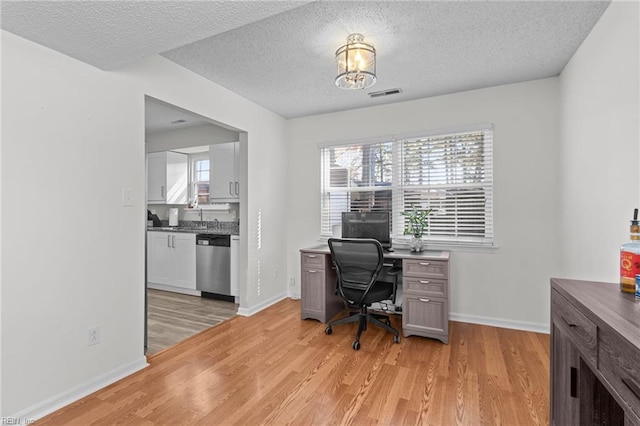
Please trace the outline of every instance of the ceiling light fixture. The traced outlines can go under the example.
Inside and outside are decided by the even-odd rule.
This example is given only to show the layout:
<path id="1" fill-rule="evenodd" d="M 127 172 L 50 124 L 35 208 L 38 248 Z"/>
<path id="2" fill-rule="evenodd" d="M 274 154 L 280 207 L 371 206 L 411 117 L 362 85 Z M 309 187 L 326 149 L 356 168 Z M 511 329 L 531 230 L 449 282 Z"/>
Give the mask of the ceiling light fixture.
<path id="1" fill-rule="evenodd" d="M 338 72 L 335 82 L 336 86 L 343 89 L 364 89 L 373 86 L 377 80 L 376 73 L 376 51 L 372 44 L 364 43 L 364 35 L 355 33 L 347 36 L 347 44 L 340 47 L 335 53 Z"/>

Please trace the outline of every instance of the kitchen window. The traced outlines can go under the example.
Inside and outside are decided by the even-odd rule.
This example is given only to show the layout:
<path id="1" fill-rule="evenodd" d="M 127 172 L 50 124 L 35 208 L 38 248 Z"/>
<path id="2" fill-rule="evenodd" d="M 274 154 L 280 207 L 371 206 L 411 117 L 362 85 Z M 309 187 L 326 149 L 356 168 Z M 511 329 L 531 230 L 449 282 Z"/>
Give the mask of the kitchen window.
<path id="1" fill-rule="evenodd" d="M 208 152 L 202 154 L 190 155 L 191 177 L 191 183 L 190 188 L 191 194 L 190 199 L 192 200 L 197 199 L 198 204 L 200 205 L 209 203 L 210 171 L 210 163 Z"/>
<path id="2" fill-rule="evenodd" d="M 407 223 L 401 212 L 410 210 L 414 205 L 419 209 L 431 209 L 428 227 L 423 237 L 427 242 L 451 245 L 478 246 L 491 246 L 493 242 L 493 131 L 491 125 L 467 129 L 430 133 L 415 137 L 321 146 L 322 179 L 321 186 L 321 235 L 326 238 L 331 236 L 335 227 L 341 225 L 341 212 L 346 211 L 389 211 L 392 218 L 392 237 L 396 243 L 409 240 L 404 234 Z"/>

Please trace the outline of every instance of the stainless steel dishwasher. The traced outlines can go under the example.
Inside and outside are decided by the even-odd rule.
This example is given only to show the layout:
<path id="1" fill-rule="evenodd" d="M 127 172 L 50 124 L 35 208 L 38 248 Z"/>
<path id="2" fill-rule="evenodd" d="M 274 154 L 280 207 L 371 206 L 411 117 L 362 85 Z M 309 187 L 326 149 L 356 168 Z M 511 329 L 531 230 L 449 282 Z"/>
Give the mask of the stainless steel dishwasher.
<path id="1" fill-rule="evenodd" d="M 203 234 L 196 234 L 196 289 L 200 291 L 203 297 L 212 297 L 227 300 L 232 300 L 230 285 L 230 235 Z"/>

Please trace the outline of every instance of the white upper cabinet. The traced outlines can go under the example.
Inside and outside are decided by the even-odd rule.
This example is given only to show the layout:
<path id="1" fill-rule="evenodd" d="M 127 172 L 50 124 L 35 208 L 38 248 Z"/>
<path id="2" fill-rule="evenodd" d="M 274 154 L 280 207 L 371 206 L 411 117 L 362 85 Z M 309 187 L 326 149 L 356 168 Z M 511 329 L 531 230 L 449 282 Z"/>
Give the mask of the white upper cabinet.
<path id="1" fill-rule="evenodd" d="M 147 199 L 149 204 L 188 204 L 188 155 L 168 151 L 163 152 L 151 153 L 147 155 Z"/>
<path id="2" fill-rule="evenodd" d="M 210 199 L 213 201 L 238 201 L 240 193 L 239 170 L 239 142 L 232 142 L 230 143 L 215 144 L 209 146 L 211 175 L 210 176 Z"/>

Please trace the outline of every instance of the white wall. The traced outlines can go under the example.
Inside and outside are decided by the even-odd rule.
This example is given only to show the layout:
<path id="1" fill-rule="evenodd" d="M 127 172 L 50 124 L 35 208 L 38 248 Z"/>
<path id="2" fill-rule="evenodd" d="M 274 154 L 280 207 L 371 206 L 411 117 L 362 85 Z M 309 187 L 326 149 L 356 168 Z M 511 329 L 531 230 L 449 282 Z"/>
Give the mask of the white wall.
<path id="1" fill-rule="evenodd" d="M 561 88 L 561 187 L 562 253 L 563 275 L 571 278 L 619 282 L 619 246 L 629 240 L 629 224 L 634 208 L 640 207 L 640 196 L 639 63 L 639 3 L 613 1 L 560 76 Z"/>
<path id="2" fill-rule="evenodd" d="M 2 416 L 20 415 L 37 416 L 143 365 L 144 230 L 146 225 L 144 131 L 144 96 L 150 96 L 248 132 L 248 138 L 241 135 L 242 165 L 241 251 L 246 255 L 241 265 L 241 280 L 257 278 L 257 260 L 261 261 L 260 289 L 253 285 L 241 290 L 241 307 L 248 312 L 283 295 L 287 287 L 269 271 L 285 271 L 286 260 L 281 254 L 284 219 L 280 206 L 285 204 L 286 168 L 270 166 L 284 161 L 284 119 L 158 56 L 114 72 L 105 72 L 3 31 L 2 36 L 2 144 L 1 183 L 2 275 L 1 326 Z M 87 348 L 87 327 L 101 326 L 102 343 Z M 248 244 L 248 233 L 256 233 L 260 208 L 262 233 L 259 248 Z M 135 208 L 121 207 L 122 188 L 133 189 Z"/>
<path id="3" fill-rule="evenodd" d="M 6 416 L 55 397 L 65 391 L 72 391 L 104 375 L 117 376 L 144 365 L 143 346 L 143 225 L 139 212 L 144 195 L 144 170 L 139 164 L 144 152 L 140 122 L 144 117 L 139 98 L 121 75 L 107 74 L 4 32 L 2 42 L 2 150 L 2 246 L 11 248 L 2 252 L 2 397 L 2 415 Z M 121 208 L 121 192 L 124 187 L 133 188 L 138 208 Z M 101 326 L 102 344 L 87 348 L 87 328 Z"/>
<path id="4" fill-rule="evenodd" d="M 549 329 L 549 277 L 558 271 L 558 191 L 557 184 L 559 123 L 558 78 L 541 80 L 388 105 L 290 120 L 289 127 L 289 175 L 296 179 L 289 179 L 288 276 L 296 279 L 295 292 L 299 292 L 300 272 L 299 249 L 316 243 L 320 230 L 320 162 L 317 144 L 327 141 L 364 139 L 387 135 L 397 135 L 481 123 L 494 123 L 495 240 L 498 248 L 491 251 L 454 251 L 451 257 L 451 318 L 478 322 L 536 329 Z"/>

